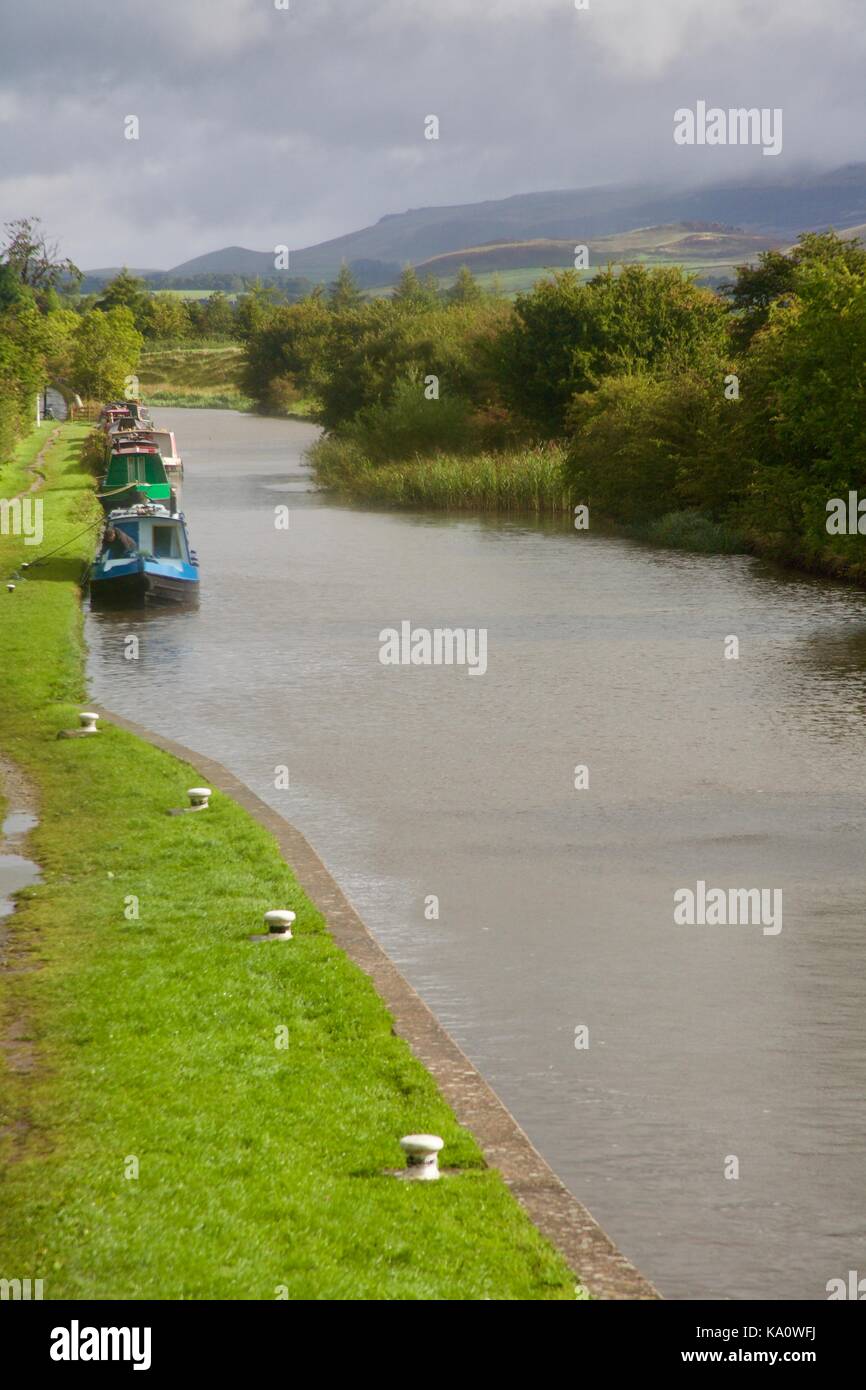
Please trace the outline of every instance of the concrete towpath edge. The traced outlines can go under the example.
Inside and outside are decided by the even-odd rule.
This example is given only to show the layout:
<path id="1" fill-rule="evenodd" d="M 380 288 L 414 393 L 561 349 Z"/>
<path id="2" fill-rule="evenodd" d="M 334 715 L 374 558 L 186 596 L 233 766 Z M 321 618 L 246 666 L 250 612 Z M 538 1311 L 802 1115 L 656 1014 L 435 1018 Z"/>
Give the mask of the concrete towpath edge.
<path id="1" fill-rule="evenodd" d="M 223 765 L 94 703 L 89 707 L 108 723 L 119 727 L 197 769 L 206 784 L 230 797 L 271 833 L 304 890 L 322 912 L 333 940 L 368 976 L 393 1017 L 396 1031 L 434 1078 L 460 1123 L 474 1134 L 490 1167 L 498 1170 L 508 1187 L 535 1225 L 558 1250 L 592 1297 L 607 1300 L 656 1300 L 662 1297 L 649 1280 L 620 1252 L 585 1206 L 567 1189 L 484 1078 L 447 1033 L 426 1004 L 389 959 L 305 837 Z"/>

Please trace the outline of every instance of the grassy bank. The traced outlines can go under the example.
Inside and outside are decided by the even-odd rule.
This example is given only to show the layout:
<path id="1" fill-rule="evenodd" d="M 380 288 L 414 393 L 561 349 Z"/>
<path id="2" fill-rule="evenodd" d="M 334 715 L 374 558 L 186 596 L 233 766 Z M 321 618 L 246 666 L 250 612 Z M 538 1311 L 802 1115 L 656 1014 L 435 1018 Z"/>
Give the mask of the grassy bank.
<path id="1" fill-rule="evenodd" d="M 417 457 L 404 463 L 374 464 L 353 444 L 333 435 L 324 437 L 309 451 L 318 483 L 356 501 L 388 506 L 568 517 L 580 499 L 565 475 L 566 449 L 560 445 L 476 454 L 443 454 L 427 458 Z M 662 547 L 704 553 L 744 553 L 752 547 L 735 528 L 710 521 L 697 512 L 673 512 L 642 526 L 623 527 L 594 512 L 591 521 L 596 529 Z"/>
<path id="2" fill-rule="evenodd" d="M 251 412 L 255 407 L 254 402 L 240 389 L 239 378 L 243 363 L 243 348 L 238 343 L 215 343 L 194 346 L 178 343 L 153 347 L 143 352 L 138 375 L 142 391 L 150 406 L 161 407 L 228 409 Z M 303 419 L 314 419 L 319 404 L 310 398 L 293 401 L 278 413 L 289 417 Z"/>
<path id="3" fill-rule="evenodd" d="M 74 727 L 84 694 L 78 578 L 92 548 L 91 535 L 72 540 L 96 515 L 91 478 L 78 459 L 86 427 L 73 425 L 47 455 L 44 550 L 72 544 L 0 602 L 4 678 L 0 686 L 0 750 L 23 770 L 38 793 L 41 821 L 29 843 L 45 875 L 6 924 L 11 938 L 0 1003 L 4 1061 L 0 1076 L 3 1233 L 0 1239 L 0 1276 L 43 1278 L 46 1298 L 574 1299 L 574 1280 L 447 1109 L 428 1073 L 392 1033 L 389 1015 L 364 975 L 338 950 L 269 836 L 232 801 L 218 794 L 205 815 L 168 817 L 199 779 L 193 770 L 116 728 L 90 739 L 56 740 L 57 730 Z M 460 1171 L 439 1184 L 406 1184 L 382 1174 L 402 1165 L 399 1135 L 430 1129 L 446 1138 L 445 1164 Z M 299 915 L 292 945 L 250 943 L 266 908 L 289 906 Z M 2 576 L 31 555 L 17 539 L 0 538 Z"/>
<path id="4" fill-rule="evenodd" d="M 150 405 L 166 407 L 252 409 L 252 402 L 239 390 L 238 379 L 243 352 L 238 344 L 228 343 L 209 346 L 158 346 L 143 352 L 138 374 L 142 392 Z"/>
<path id="5" fill-rule="evenodd" d="M 354 442 L 332 435 L 324 436 L 308 451 L 318 484 L 352 501 L 382 506 L 440 510 L 569 517 L 582 496 L 565 474 L 566 448 L 553 442 L 544 447 L 495 452 L 419 456 L 400 463 L 373 463 Z M 626 524 L 593 507 L 589 530 L 662 548 L 701 554 L 752 554 L 788 569 L 866 588 L 866 565 L 858 558 L 816 548 L 810 553 L 794 545 L 787 533 L 762 535 L 745 525 L 711 519 L 696 509 L 678 509 L 644 522 Z"/>
<path id="6" fill-rule="evenodd" d="M 451 510 L 473 510 L 533 513 L 539 515 L 565 515 L 571 508 L 571 495 L 562 471 L 564 452 L 556 446 L 474 454 L 441 454 L 431 457 L 419 457 L 399 463 L 372 464 L 354 445 L 328 435 L 312 446 L 310 456 L 318 483 L 359 501 L 388 505 Z"/>
<path id="7" fill-rule="evenodd" d="M 27 470 L 34 464 L 41 449 L 50 436 L 52 429 L 57 427 L 51 422 L 44 423 L 33 431 L 18 447 L 11 458 L 0 464 L 0 497 L 10 497 L 30 488 L 34 476 Z M 4 538 L 0 537 L 0 545 Z"/>

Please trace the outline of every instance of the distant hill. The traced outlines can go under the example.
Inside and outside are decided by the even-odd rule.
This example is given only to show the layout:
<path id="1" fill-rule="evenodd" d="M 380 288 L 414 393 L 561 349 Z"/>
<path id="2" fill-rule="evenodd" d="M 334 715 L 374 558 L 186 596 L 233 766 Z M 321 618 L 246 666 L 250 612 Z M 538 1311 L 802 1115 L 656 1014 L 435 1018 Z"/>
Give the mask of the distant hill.
<path id="1" fill-rule="evenodd" d="M 415 209 L 385 215 L 376 224 L 314 246 L 292 251 L 287 276 L 302 276 L 312 281 L 331 280 L 344 262 L 363 268 L 362 282 L 368 285 L 391 283 L 395 267 L 410 263 L 418 266 L 457 253 L 465 260 L 468 251 L 508 257 L 504 245 L 552 243 L 560 256 L 565 246 L 660 228 L 678 229 L 678 238 L 688 224 L 720 224 L 717 236 L 737 235 L 770 244 L 790 243 L 801 231 L 866 224 L 866 162 L 826 172 L 727 182 L 690 189 L 673 189 L 651 184 L 528 193 L 470 204 Z M 273 252 L 230 246 L 186 261 L 164 273 L 173 280 L 208 274 L 275 277 Z M 745 259 L 747 249 L 735 252 L 729 243 L 724 250 Z"/>
<path id="2" fill-rule="evenodd" d="M 783 238 L 751 235 L 739 229 L 713 224 L 690 222 L 635 229 L 630 232 L 588 239 L 591 267 L 599 267 L 610 261 L 623 262 L 650 260 L 656 263 L 668 259 L 673 263 L 695 262 L 728 265 L 756 258 L 760 252 L 783 244 Z M 420 274 L 432 274 L 440 278 L 454 275 L 465 264 L 476 274 L 517 268 L 550 267 L 568 267 L 574 264 L 575 240 L 539 239 L 527 241 L 501 242 L 489 245 L 472 247 L 430 258 L 417 266 Z"/>
<path id="3" fill-rule="evenodd" d="M 331 278 L 344 260 L 366 259 L 418 265 L 438 256 L 491 243 L 540 240 L 583 242 L 635 229 L 692 222 L 733 224 L 748 234 L 789 241 L 801 231 L 866 222 L 866 164 L 856 164 L 828 173 L 717 184 L 695 189 L 666 189 L 650 185 L 621 188 L 608 187 L 524 194 L 501 200 L 446 207 L 418 209 L 386 216 L 375 225 L 322 244 L 292 252 L 291 269 L 312 279 Z"/>
<path id="4" fill-rule="evenodd" d="M 193 258 L 171 269 L 168 274 L 174 277 L 197 276 L 207 274 L 233 274 L 253 277 L 258 276 L 273 276 L 278 273 L 274 267 L 275 252 L 259 252 L 236 246 L 232 246 Z M 285 273 L 294 273 L 294 266 L 291 271 Z"/>
<path id="5" fill-rule="evenodd" d="M 116 277 L 124 267 L 116 266 L 115 267 L 99 268 L 83 272 L 87 278 L 100 281 L 107 281 Z M 125 267 L 131 275 L 143 278 L 153 275 L 162 273 L 155 269 L 146 269 Z"/>

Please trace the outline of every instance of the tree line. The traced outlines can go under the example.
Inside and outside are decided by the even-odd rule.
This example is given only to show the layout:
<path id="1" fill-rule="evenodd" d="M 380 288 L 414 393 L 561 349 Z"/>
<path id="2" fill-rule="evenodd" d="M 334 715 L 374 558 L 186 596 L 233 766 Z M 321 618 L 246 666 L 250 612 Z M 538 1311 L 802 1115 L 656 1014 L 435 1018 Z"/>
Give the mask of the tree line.
<path id="1" fill-rule="evenodd" d="M 861 535 L 828 531 L 828 504 L 866 485 L 866 248 L 832 232 L 804 234 L 790 251 L 767 251 L 715 293 L 677 267 L 609 266 L 587 280 L 568 270 L 543 280 L 512 303 L 484 293 L 466 270 L 446 296 L 407 268 L 391 298 L 364 299 L 346 271 L 327 293 L 319 290 L 297 304 L 271 308 L 246 336 L 245 390 L 266 410 L 280 410 L 299 397 L 315 397 L 329 435 L 317 452 L 325 476 L 348 486 L 409 463 L 418 479 L 444 457 L 469 460 L 480 451 L 534 451 L 555 440 L 569 497 L 594 515 L 662 539 L 706 549 L 752 549 L 822 569 L 866 578 Z"/>
<path id="2" fill-rule="evenodd" d="M 5 462 L 18 439 L 34 425 L 37 394 L 53 383 L 68 394 L 97 399 L 123 394 L 128 377 L 135 372 L 143 340 L 128 309 L 79 303 L 76 292 L 81 272 L 48 240 L 37 219 L 23 219 L 7 224 L 5 243 L 0 251 L 0 462 Z"/>

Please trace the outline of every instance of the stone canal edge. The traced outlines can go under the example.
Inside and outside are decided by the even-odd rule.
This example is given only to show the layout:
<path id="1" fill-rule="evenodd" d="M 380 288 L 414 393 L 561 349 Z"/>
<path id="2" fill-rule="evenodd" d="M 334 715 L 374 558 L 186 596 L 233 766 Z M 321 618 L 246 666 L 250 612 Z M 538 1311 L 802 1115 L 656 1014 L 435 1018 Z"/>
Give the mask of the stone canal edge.
<path id="1" fill-rule="evenodd" d="M 607 1300 L 654 1300 L 662 1295 L 616 1247 L 591 1214 L 566 1188 L 505 1106 L 382 949 L 304 836 L 222 765 L 93 703 L 100 717 L 199 770 L 206 784 L 232 798 L 275 838 L 281 852 L 309 897 L 323 913 L 333 940 L 366 973 L 392 1015 L 396 1031 L 432 1075 L 458 1119 L 476 1138 L 490 1167 L 496 1169 L 537 1228 L 558 1249 L 591 1297 Z"/>

